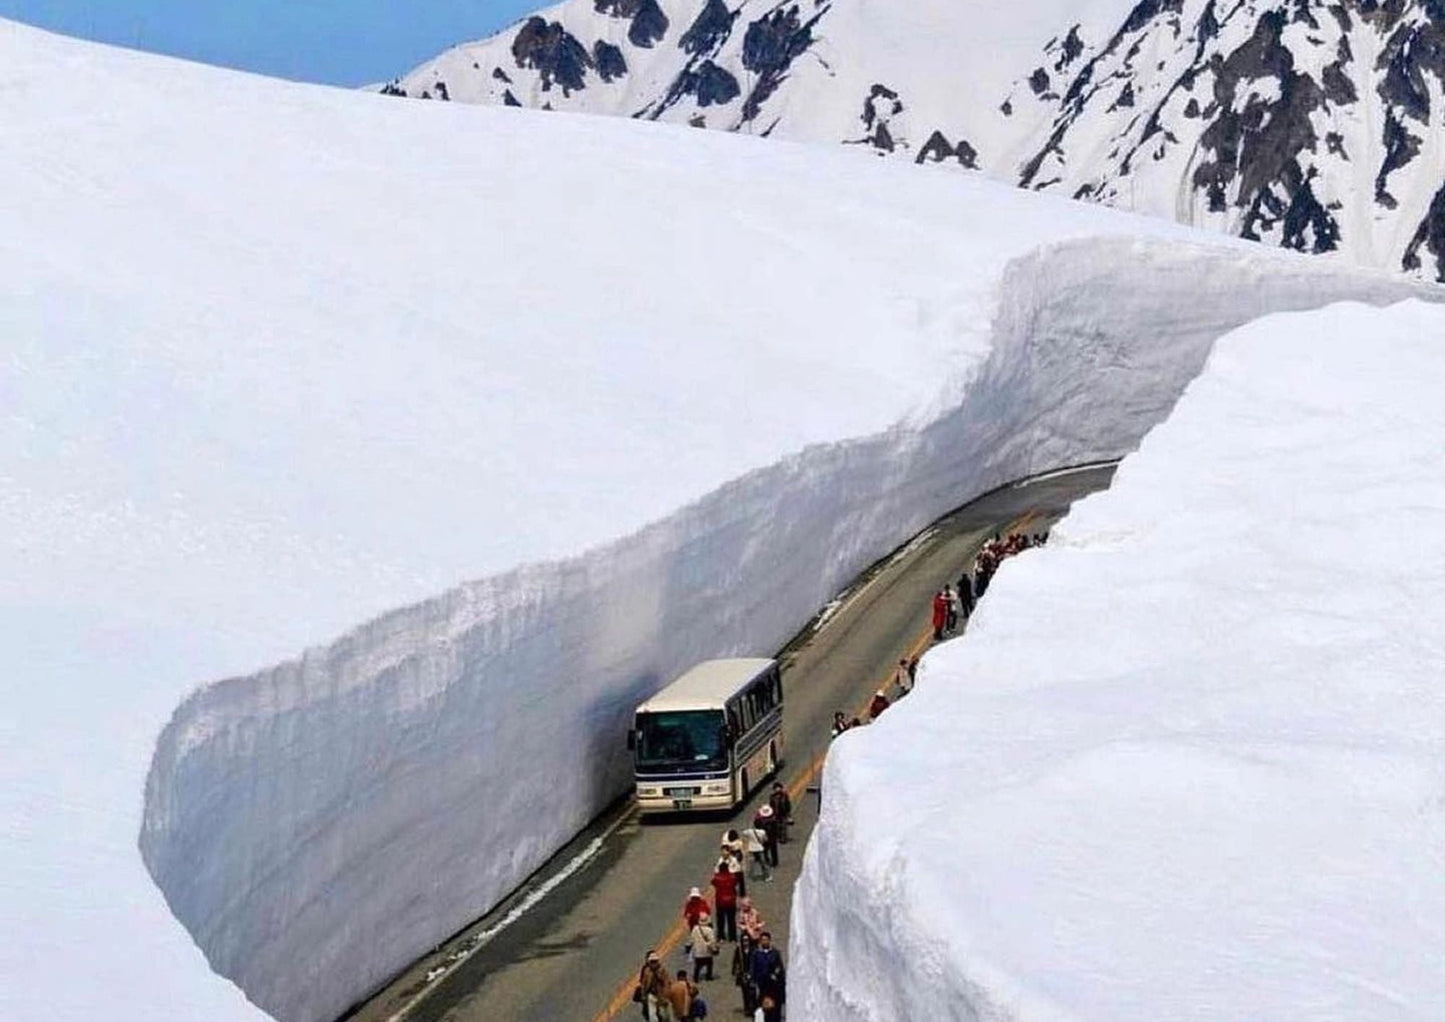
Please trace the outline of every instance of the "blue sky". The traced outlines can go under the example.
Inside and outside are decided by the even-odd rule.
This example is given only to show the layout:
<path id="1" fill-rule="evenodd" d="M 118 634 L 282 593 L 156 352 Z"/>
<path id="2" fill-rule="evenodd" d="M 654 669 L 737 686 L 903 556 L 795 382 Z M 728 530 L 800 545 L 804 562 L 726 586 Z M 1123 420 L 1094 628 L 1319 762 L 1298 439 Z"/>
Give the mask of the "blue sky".
<path id="1" fill-rule="evenodd" d="M 453 44 L 487 35 L 552 0 L 0 0 L 0 15 L 68 34 L 288 78 L 352 86 L 391 79 Z"/>

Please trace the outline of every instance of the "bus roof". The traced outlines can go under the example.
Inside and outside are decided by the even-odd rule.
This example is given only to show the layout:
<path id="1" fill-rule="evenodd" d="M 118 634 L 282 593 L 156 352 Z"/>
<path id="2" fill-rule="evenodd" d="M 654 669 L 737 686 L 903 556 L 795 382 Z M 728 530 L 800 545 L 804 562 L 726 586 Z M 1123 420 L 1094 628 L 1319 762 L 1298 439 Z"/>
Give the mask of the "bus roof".
<path id="1" fill-rule="evenodd" d="M 721 707 L 728 698 L 775 664 L 775 660 L 760 658 L 736 658 L 705 661 L 693 667 L 637 708 L 637 713 L 669 711 Z"/>

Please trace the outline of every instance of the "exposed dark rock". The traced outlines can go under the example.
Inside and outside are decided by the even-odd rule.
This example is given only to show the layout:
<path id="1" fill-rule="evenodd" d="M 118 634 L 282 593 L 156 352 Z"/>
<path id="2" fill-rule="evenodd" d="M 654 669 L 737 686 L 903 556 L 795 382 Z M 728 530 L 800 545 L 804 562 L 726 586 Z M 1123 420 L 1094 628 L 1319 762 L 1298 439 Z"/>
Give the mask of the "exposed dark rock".
<path id="1" fill-rule="evenodd" d="M 1414 24 L 1401 24 L 1392 34 L 1380 56 L 1378 67 L 1386 71 L 1378 87 L 1380 96 L 1390 103 L 1403 109 L 1406 114 L 1423 124 L 1428 124 L 1430 119 L 1429 90 L 1425 81 L 1426 73 L 1432 74 L 1438 81 L 1445 81 L 1445 19 Z"/>
<path id="2" fill-rule="evenodd" d="M 619 47 L 599 39 L 594 44 L 592 57 L 597 73 L 604 82 L 610 82 L 626 75 L 629 70 L 623 53 Z"/>
<path id="3" fill-rule="evenodd" d="M 394 80 L 383 85 L 379 90 L 379 94 L 383 95 L 408 98 L 408 93 L 400 85 L 398 81 Z"/>
<path id="4" fill-rule="evenodd" d="M 702 11 L 679 40 L 678 46 L 686 52 L 693 54 L 709 53 L 714 54 L 731 33 L 738 12 L 729 10 L 723 0 L 708 0 Z"/>
<path id="5" fill-rule="evenodd" d="M 1338 246 L 1340 234 L 1338 224 L 1314 195 L 1310 178 L 1305 178 L 1296 189 L 1283 219 L 1281 244 L 1285 247 L 1317 254 L 1335 250 Z"/>
<path id="6" fill-rule="evenodd" d="M 914 163 L 921 164 L 928 162 L 938 163 L 953 159 L 967 169 L 977 169 L 977 152 L 965 139 L 960 139 L 956 146 L 950 143 L 941 131 L 935 130 L 918 153 Z"/>
<path id="7" fill-rule="evenodd" d="M 1385 150 L 1385 155 L 1375 181 L 1375 202 L 1389 209 L 1395 209 L 1398 204 L 1388 190 L 1388 176 L 1408 164 L 1419 152 L 1421 139 L 1411 133 L 1397 117 L 1392 109 L 1387 109 L 1382 139 Z"/>
<path id="8" fill-rule="evenodd" d="M 903 108 L 898 93 L 884 85 L 875 83 L 871 88 L 869 97 L 865 99 L 863 111 L 861 118 L 864 124 L 865 128 L 872 129 L 879 116 L 877 106 L 880 100 L 884 101 L 893 116 L 901 112 Z"/>
<path id="9" fill-rule="evenodd" d="M 1132 108 L 1135 104 L 1135 95 L 1132 82 L 1126 82 L 1125 86 L 1115 101 L 1108 110 L 1112 111 L 1119 108 Z"/>
<path id="10" fill-rule="evenodd" d="M 1325 137 L 1325 142 L 1327 150 L 1330 154 L 1336 155 L 1347 161 L 1349 160 L 1349 156 L 1344 146 L 1344 141 L 1343 137 L 1340 133 L 1332 131 L 1327 133 Z"/>
<path id="11" fill-rule="evenodd" d="M 564 96 L 584 88 L 586 72 L 592 67 L 592 59 L 585 47 L 558 22 L 549 23 L 540 17 L 532 16 L 519 30 L 512 43 L 512 52 L 518 67 L 538 69 L 543 91 L 550 91 L 554 83 L 561 86 Z"/>
<path id="12" fill-rule="evenodd" d="M 1435 279 L 1445 284 L 1445 187 L 1441 187 L 1434 196 L 1426 214 L 1417 228 L 1403 256 L 1402 268 L 1408 271 L 1416 271 L 1422 267 L 1421 252 L 1422 248 L 1435 256 Z"/>
<path id="13" fill-rule="evenodd" d="M 438 80 L 435 84 L 435 88 L 440 99 L 444 101 L 450 101 L 449 88 L 444 80 Z"/>
<path id="14" fill-rule="evenodd" d="M 495 67 L 492 72 L 491 77 L 494 79 L 509 85 L 512 84 L 512 78 L 500 67 Z"/>
<path id="15" fill-rule="evenodd" d="M 632 20 L 627 37 L 632 44 L 641 48 L 651 48 L 653 44 L 663 39 L 669 27 L 669 19 L 655 0 L 637 0 L 638 8 Z"/>
<path id="16" fill-rule="evenodd" d="M 1035 95 L 1040 95 L 1047 91 L 1050 84 L 1050 80 L 1049 76 L 1044 68 L 1040 67 L 1035 69 L 1028 79 L 1028 83 Z"/>
<path id="17" fill-rule="evenodd" d="M 1061 71 L 1074 62 L 1082 52 L 1084 48 L 1084 44 L 1079 34 L 1079 25 L 1076 24 L 1070 29 L 1063 42 L 1060 58 L 1054 66 L 1056 71 Z"/>
<path id="18" fill-rule="evenodd" d="M 1352 21 L 1348 12 L 1342 4 L 1336 3 L 1328 7 L 1329 12 L 1334 16 L 1342 32 L 1349 32 L 1352 27 Z"/>
<path id="19" fill-rule="evenodd" d="M 513 107 L 521 107 L 522 105 L 517 99 L 510 89 L 504 91 L 503 100 L 504 106 Z"/>
<path id="20" fill-rule="evenodd" d="M 1184 116 L 1191 119 L 1199 117 L 1200 113 L 1200 106 L 1196 98 L 1191 97 L 1187 102 L 1183 110 Z"/>
<path id="21" fill-rule="evenodd" d="M 727 104 L 740 95 L 741 87 L 733 74 L 709 60 L 691 62 L 673 81 L 661 101 L 644 109 L 640 115 L 655 120 L 686 96 L 693 96 L 700 107 Z"/>
<path id="22" fill-rule="evenodd" d="M 1178 13 L 1182 10 L 1183 0 L 1141 0 L 1133 9 L 1123 25 L 1121 32 L 1126 34 L 1136 32 L 1144 28 L 1154 19 L 1164 12 Z"/>
<path id="23" fill-rule="evenodd" d="M 1013 112 L 1012 101 L 1006 100 L 1001 104 L 1000 109 L 1001 113 L 1005 116 L 1012 116 Z"/>
<path id="24" fill-rule="evenodd" d="M 731 72 L 709 60 L 705 60 L 696 71 L 697 80 L 695 94 L 699 106 L 725 105 L 740 95 L 741 89 L 737 80 Z"/>
<path id="25" fill-rule="evenodd" d="M 688 123 L 690 127 L 699 128 L 706 128 L 706 119 L 704 115 L 700 114 L 696 114 L 689 118 Z"/>
<path id="26" fill-rule="evenodd" d="M 744 67 L 759 76 L 743 106 L 742 121 L 754 121 L 763 105 L 785 78 L 792 61 L 809 49 L 813 42 L 812 29 L 829 8 L 821 5 L 811 19 L 801 21 L 797 3 L 780 7 L 749 25 L 744 38 L 742 57 Z"/>

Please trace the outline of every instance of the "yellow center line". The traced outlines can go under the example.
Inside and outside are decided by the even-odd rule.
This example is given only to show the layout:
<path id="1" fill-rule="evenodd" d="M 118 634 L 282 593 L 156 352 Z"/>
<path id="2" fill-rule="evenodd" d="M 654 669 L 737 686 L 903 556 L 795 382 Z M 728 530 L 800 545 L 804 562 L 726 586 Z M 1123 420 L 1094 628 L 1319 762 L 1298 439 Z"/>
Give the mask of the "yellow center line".
<path id="1" fill-rule="evenodd" d="M 611 1022 L 632 1000 L 632 993 L 637 984 L 637 977 L 632 977 L 623 981 L 605 1009 L 593 1018 L 593 1022 Z M 790 798 L 796 800 L 818 775 L 826 759 L 827 753 L 826 747 L 786 788 Z M 687 931 L 684 921 L 679 919 L 653 950 L 663 959 L 681 942 Z M 907 648 L 904 659 L 919 656 L 933 644 L 931 625 L 924 628 Z M 856 715 L 861 719 L 866 713 L 874 693 L 880 688 L 886 688 L 895 675 L 891 667 L 879 684 L 869 690 Z M 1011 523 L 1007 530 L 1009 534 L 1018 531 L 1038 517 L 1037 512 L 1030 512 Z"/>

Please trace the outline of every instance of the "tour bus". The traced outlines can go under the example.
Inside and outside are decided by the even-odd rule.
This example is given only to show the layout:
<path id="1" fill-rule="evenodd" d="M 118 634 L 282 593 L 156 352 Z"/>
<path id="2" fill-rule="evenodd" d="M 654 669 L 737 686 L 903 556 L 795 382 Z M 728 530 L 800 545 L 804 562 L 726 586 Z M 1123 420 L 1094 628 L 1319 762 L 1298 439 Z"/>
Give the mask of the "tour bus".
<path id="1" fill-rule="evenodd" d="M 783 755 L 783 693 L 778 662 L 768 659 L 728 659 L 700 662 L 638 708 L 627 741 L 635 756 L 636 793 L 641 812 L 650 813 L 732 808 L 744 801 L 755 786 L 778 769 Z"/>

